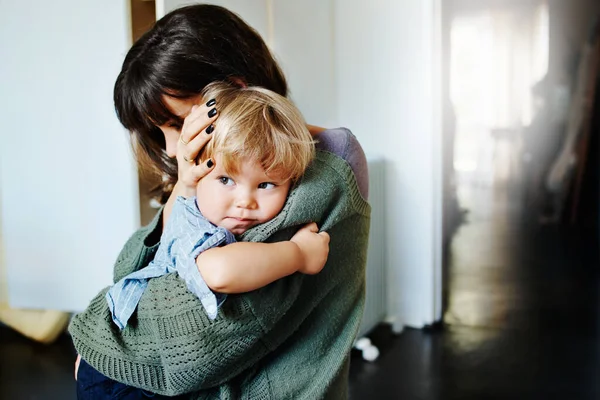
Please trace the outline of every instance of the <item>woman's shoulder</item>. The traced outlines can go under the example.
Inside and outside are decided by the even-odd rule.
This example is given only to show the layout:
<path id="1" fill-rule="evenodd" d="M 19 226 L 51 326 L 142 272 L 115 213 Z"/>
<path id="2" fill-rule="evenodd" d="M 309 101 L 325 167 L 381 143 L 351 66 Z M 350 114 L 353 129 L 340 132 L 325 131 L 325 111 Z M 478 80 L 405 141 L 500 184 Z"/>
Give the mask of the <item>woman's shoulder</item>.
<path id="1" fill-rule="evenodd" d="M 366 157 L 361 145 L 349 129 L 341 127 L 340 128 L 326 129 L 314 136 L 317 143 L 315 148 L 330 152 L 345 160 L 349 164 L 353 171 L 357 181 L 361 194 L 365 199 L 368 198 L 368 167 Z"/>

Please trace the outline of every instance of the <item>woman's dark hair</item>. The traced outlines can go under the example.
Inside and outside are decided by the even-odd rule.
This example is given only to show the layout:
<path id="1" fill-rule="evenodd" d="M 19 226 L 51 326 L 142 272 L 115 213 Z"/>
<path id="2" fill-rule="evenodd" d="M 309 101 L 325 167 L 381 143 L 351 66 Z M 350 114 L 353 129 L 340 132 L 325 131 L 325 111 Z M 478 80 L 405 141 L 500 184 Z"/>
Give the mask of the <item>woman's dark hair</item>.
<path id="1" fill-rule="evenodd" d="M 114 88 L 114 99 L 117 115 L 120 121 L 130 132 L 140 171 L 161 177 L 157 192 L 162 194 L 161 198 L 165 201 L 177 179 L 177 162 L 166 155 L 164 137 L 158 126 L 170 120 L 178 120 L 163 103 L 162 96 L 167 95 L 183 99 L 198 95 L 210 82 L 241 79 L 249 85 L 265 87 L 283 96 L 287 96 L 287 84 L 282 72 L 260 35 L 237 15 L 222 7 L 211 5 L 201 4 L 176 9 L 162 18 L 132 46 L 127 54 Z"/>

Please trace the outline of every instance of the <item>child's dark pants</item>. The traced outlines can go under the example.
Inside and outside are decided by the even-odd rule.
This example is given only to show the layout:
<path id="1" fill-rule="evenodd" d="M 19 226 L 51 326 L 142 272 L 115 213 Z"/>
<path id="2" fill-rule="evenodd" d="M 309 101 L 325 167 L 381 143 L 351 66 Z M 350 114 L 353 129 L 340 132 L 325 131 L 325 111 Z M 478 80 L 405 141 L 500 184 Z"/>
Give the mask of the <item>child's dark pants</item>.
<path id="1" fill-rule="evenodd" d="M 82 359 L 81 359 L 78 371 L 77 382 L 77 400 L 102 400 L 106 399 L 125 400 L 146 400 L 150 398 L 158 400 L 167 399 L 185 399 L 185 396 L 169 397 L 153 393 L 117 382 L 103 375 L 92 367 Z"/>

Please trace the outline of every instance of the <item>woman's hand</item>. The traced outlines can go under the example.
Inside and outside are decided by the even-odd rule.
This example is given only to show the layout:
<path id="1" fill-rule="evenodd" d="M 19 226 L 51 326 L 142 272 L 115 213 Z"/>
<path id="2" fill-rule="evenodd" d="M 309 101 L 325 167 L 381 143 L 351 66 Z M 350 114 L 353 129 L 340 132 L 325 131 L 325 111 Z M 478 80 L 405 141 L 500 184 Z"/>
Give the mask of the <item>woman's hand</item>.
<path id="1" fill-rule="evenodd" d="M 191 109 L 189 115 L 185 118 L 177 144 L 177 149 L 176 156 L 178 164 L 178 179 L 168 200 L 164 207 L 162 220 L 164 226 L 169 217 L 176 198 L 179 196 L 189 197 L 195 195 L 198 181 L 209 173 L 214 167 L 214 160 L 204 160 L 201 164 L 197 165 L 197 158 L 201 151 L 211 138 L 214 127 L 212 124 L 216 119 L 218 115 L 214 100 L 210 100 L 205 104 L 199 106 L 195 104 Z"/>
<path id="2" fill-rule="evenodd" d="M 75 363 L 75 369 L 74 371 L 75 379 L 77 382 L 78 371 L 80 363 L 81 357 L 78 353 Z"/>
<path id="3" fill-rule="evenodd" d="M 179 193 L 176 195 L 191 196 L 195 195 L 197 182 L 211 171 L 214 166 L 214 160 L 204 160 L 201 164 L 197 165 L 197 158 L 201 151 L 211 138 L 214 128 L 212 124 L 217 117 L 217 111 L 214 100 L 210 100 L 205 105 L 197 106 L 193 106 L 190 113 L 185 119 L 181 131 L 177 146 L 178 176 Z"/>

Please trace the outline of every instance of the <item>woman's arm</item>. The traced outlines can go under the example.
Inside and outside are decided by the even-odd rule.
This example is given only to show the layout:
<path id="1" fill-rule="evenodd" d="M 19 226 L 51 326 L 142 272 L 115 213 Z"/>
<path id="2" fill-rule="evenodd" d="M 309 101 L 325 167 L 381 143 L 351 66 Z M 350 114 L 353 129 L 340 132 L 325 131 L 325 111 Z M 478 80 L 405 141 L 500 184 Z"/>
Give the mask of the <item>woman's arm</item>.
<path id="1" fill-rule="evenodd" d="M 281 348 L 282 343 L 298 331 L 301 324 L 310 316 L 325 313 L 330 325 L 325 332 L 340 332 L 346 320 L 364 294 L 364 262 L 366 258 L 366 237 L 369 222 L 364 210 L 356 211 L 345 201 L 327 200 L 334 210 L 341 208 L 352 214 L 352 218 L 331 219 L 323 226 L 331 233 L 332 241 L 328 263 L 320 274 L 315 275 L 293 274 L 255 291 L 240 295 L 232 295 L 222 306 L 216 319 L 211 321 L 195 296 L 188 291 L 185 283 L 174 273 L 150 280 L 137 310 L 136 321 L 120 331 L 112 324 L 104 290 L 94 299 L 86 310 L 73 318 L 69 329 L 77 352 L 93 367 L 111 379 L 158 393 L 172 396 L 188 392 L 208 389 L 231 382 L 235 386 L 233 379 Z M 342 239 L 349 231 L 353 233 L 346 240 Z M 314 167 L 327 170 L 325 165 Z"/>
<path id="2" fill-rule="evenodd" d="M 303 180 L 302 189 L 290 194 L 293 198 L 290 209 L 278 216 L 268 230 L 263 229 L 244 239 L 255 241 L 288 241 L 293 235 L 293 227 L 306 221 L 320 221 L 319 225 L 330 233 L 332 240 L 327 264 L 321 273 L 314 276 L 294 274 L 257 290 L 241 295 L 232 295 L 223 305 L 216 320 L 209 320 L 198 299 L 187 290 L 185 283 L 174 274 L 152 279 L 138 307 L 137 322 L 121 332 L 112 324 L 103 290 L 84 312 L 74 317 L 69 328 L 76 349 L 88 363 L 105 375 L 120 382 L 168 395 L 213 388 L 219 385 L 240 385 L 240 380 L 233 380 L 244 372 L 253 373 L 251 367 L 282 347 L 282 343 L 288 340 L 288 347 L 302 346 L 309 337 L 315 337 L 327 344 L 342 331 L 355 332 L 358 328 L 361 305 L 364 298 L 364 269 L 369 221 L 369 207 L 358 193 L 352 171 L 346 162 L 326 152 L 321 152 Z M 146 250 L 139 252 L 128 249 L 124 254 L 134 270 L 147 264 Z M 318 321 L 327 321 L 327 328 L 314 331 L 307 337 L 300 328 L 308 318 L 309 326 L 317 327 Z M 304 354 L 298 348 L 292 353 L 304 357 L 300 362 L 308 362 L 313 353 Z M 338 354 L 341 360 L 346 358 L 346 348 Z M 350 347 L 352 340 L 351 334 L 347 339 Z M 292 335 L 300 335 L 290 342 Z M 277 355 L 285 359 L 287 353 Z M 346 321 L 353 317 L 351 326 Z"/>
<path id="3" fill-rule="evenodd" d="M 286 276 L 299 272 L 312 275 L 320 272 L 325 264 L 329 248 L 329 235 L 325 232 L 318 232 L 318 227 L 314 222 L 303 227 L 288 241 L 272 243 L 237 242 L 226 246 L 213 248 L 202 253 L 196 258 L 196 263 L 201 274 L 208 287 L 214 291 L 227 294 L 242 293 L 258 289 Z"/>

